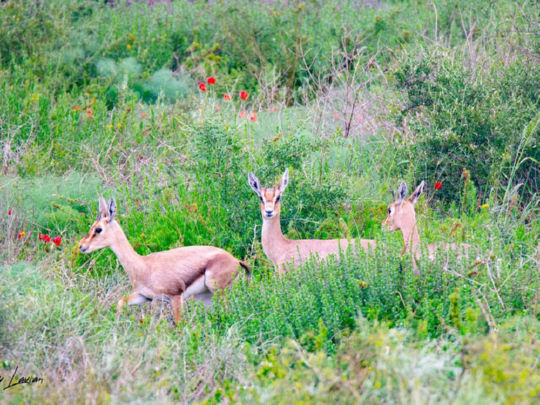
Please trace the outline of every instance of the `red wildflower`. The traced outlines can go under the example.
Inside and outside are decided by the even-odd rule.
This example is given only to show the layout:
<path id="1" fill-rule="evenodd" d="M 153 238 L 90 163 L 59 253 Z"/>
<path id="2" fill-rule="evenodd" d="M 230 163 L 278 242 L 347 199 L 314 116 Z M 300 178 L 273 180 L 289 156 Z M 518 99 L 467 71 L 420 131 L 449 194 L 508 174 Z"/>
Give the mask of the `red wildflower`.
<path id="1" fill-rule="evenodd" d="M 10 208 L 8 211 L 8 215 L 11 215 L 11 211 L 12 212 Z"/>
<path id="2" fill-rule="evenodd" d="M 435 189 L 437 190 L 441 190 L 442 188 L 442 183 L 438 181 L 437 181 L 434 186 Z"/>
<path id="3" fill-rule="evenodd" d="M 217 82 L 216 81 L 214 77 L 210 77 L 207 79 L 207 83 L 211 85 L 213 85 Z"/>
<path id="4" fill-rule="evenodd" d="M 87 110 L 88 117 L 91 119 L 93 118 L 92 110 L 93 109 L 89 108 Z"/>
<path id="5" fill-rule="evenodd" d="M 240 110 L 239 115 L 241 118 L 246 118 L 247 116 L 247 112 L 243 111 L 241 111 Z"/>
<path id="6" fill-rule="evenodd" d="M 226 101 L 230 101 L 231 99 L 230 95 L 226 93 L 225 95 L 224 93 L 223 99 Z"/>
<path id="7" fill-rule="evenodd" d="M 49 243 L 51 240 L 50 236 L 46 234 L 39 234 L 38 237 L 39 240 L 43 240 L 44 242 Z"/>
<path id="8" fill-rule="evenodd" d="M 339 119 L 339 114 L 338 113 L 334 113 L 333 116 L 334 119 Z"/>
<path id="9" fill-rule="evenodd" d="M 59 236 L 57 236 L 53 238 L 52 241 L 56 246 L 60 246 L 61 242 L 62 242 L 62 238 Z"/>
<path id="10" fill-rule="evenodd" d="M 19 240 L 25 236 L 26 236 L 26 235 L 25 231 L 22 231 L 18 233 L 17 238 Z"/>
<path id="11" fill-rule="evenodd" d="M 257 113 L 254 111 L 253 110 L 250 116 L 250 120 L 254 122 L 257 122 Z"/>
<path id="12" fill-rule="evenodd" d="M 200 82 L 198 88 L 199 86 L 200 91 L 205 92 L 206 90 L 206 86 L 204 82 Z"/>
<path id="13" fill-rule="evenodd" d="M 273 107 L 272 108 L 272 112 L 277 112 L 278 108 L 275 106 Z"/>
<path id="14" fill-rule="evenodd" d="M 246 101 L 249 96 L 249 94 L 245 91 L 241 91 L 240 93 L 240 97 L 242 101 Z"/>

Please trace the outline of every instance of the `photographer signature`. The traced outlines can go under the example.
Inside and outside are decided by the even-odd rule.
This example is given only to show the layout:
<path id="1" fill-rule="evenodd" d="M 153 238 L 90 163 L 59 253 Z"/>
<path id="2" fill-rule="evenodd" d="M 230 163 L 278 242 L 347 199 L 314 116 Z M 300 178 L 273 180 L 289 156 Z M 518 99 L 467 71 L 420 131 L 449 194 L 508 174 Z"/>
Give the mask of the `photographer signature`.
<path id="1" fill-rule="evenodd" d="M 16 386 L 24 384 L 43 383 L 45 378 L 41 377 L 28 375 L 26 376 L 21 376 L 17 375 L 18 367 L 17 365 L 15 369 L 11 376 L 7 385 L 3 387 L 3 391 Z M 4 383 L 4 381 L 8 382 L 7 381 L 4 376 L 0 376 L 0 384 Z"/>

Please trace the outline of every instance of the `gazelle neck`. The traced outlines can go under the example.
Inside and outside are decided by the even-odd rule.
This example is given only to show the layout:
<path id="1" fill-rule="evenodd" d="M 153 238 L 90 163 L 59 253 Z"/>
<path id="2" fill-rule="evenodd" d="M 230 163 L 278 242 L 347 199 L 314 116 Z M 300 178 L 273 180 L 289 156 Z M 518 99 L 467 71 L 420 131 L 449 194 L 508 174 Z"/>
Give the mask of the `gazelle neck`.
<path id="1" fill-rule="evenodd" d="M 114 252 L 123 268 L 125 269 L 128 274 L 131 283 L 135 286 L 137 281 L 140 277 L 141 273 L 145 271 L 146 266 L 141 255 L 140 255 L 133 249 L 121 227 L 115 220 L 109 225 L 114 227 L 115 236 L 115 240 L 110 246 L 111 250 Z"/>
<path id="2" fill-rule="evenodd" d="M 420 244 L 420 240 L 417 228 L 416 221 L 414 221 L 411 226 L 403 227 L 401 229 L 405 245 L 401 254 L 410 253 L 412 248 L 413 256 L 417 256 L 419 253 Z"/>
<path id="3" fill-rule="evenodd" d="M 281 230 L 280 219 L 280 215 L 279 213 L 272 218 L 268 219 L 263 217 L 263 222 L 261 239 L 263 247 L 263 249 L 269 258 L 275 263 L 274 257 L 276 260 L 279 253 L 283 251 L 283 247 L 290 241 L 285 238 Z"/>

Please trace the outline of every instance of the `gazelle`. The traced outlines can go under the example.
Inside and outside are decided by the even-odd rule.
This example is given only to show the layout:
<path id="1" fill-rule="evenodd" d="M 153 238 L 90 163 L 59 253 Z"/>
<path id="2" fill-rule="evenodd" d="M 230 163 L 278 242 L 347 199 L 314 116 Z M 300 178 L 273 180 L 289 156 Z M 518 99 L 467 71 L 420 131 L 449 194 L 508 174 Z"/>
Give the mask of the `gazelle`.
<path id="1" fill-rule="evenodd" d="M 116 209 L 116 203 L 113 197 L 108 203 L 100 196 L 99 203 L 99 213 L 97 219 L 91 227 L 89 233 L 80 241 L 79 248 L 82 253 L 88 253 L 104 247 L 110 247 L 127 273 L 134 290 L 130 295 L 121 299 L 117 306 L 117 312 L 121 314 L 124 304 L 135 305 L 156 299 L 167 301 L 171 304 L 174 318 L 177 323 L 180 319 L 180 312 L 183 308 L 184 300 L 190 297 L 203 301 L 207 304 L 216 289 L 223 289 L 231 283 L 240 266 L 244 268 L 249 277 L 251 273 L 250 267 L 245 263 L 237 259 L 225 250 L 210 246 L 198 246 L 182 247 L 141 256 L 133 249 L 119 224 L 115 221 Z"/>
<path id="2" fill-rule="evenodd" d="M 413 259 L 414 272 L 418 275 L 417 259 L 420 257 L 420 239 L 416 223 L 416 219 L 414 206 L 423 192 L 424 185 L 424 181 L 422 181 L 407 200 L 406 198 L 407 188 L 405 182 L 401 182 L 398 192 L 397 200 L 390 204 L 387 209 L 387 216 L 382 225 L 383 229 L 389 231 L 394 231 L 401 230 L 405 245 L 401 254 L 410 253 Z M 429 260 L 434 260 L 437 251 L 442 250 L 446 251 L 451 250 L 457 251 L 459 257 L 463 252 L 466 256 L 471 245 L 465 244 L 445 243 L 441 244 L 433 243 L 428 245 Z"/>
<path id="3" fill-rule="evenodd" d="M 331 254 L 338 254 L 340 249 L 345 250 L 350 242 L 346 239 L 320 240 L 313 239 L 297 240 L 292 240 L 285 238 L 281 231 L 280 218 L 280 199 L 288 183 L 288 168 L 284 173 L 279 183 L 274 187 L 261 187 L 259 180 L 253 173 L 249 173 L 248 178 L 248 183 L 260 199 L 260 207 L 263 221 L 262 232 L 262 243 L 263 249 L 268 258 L 272 261 L 280 274 L 285 272 L 285 265 L 287 264 L 293 267 L 297 267 L 306 261 L 310 255 L 317 254 L 319 258 L 323 258 Z M 374 248 L 375 244 L 374 240 L 361 239 L 360 242 L 362 247 L 367 250 L 369 247 Z"/>

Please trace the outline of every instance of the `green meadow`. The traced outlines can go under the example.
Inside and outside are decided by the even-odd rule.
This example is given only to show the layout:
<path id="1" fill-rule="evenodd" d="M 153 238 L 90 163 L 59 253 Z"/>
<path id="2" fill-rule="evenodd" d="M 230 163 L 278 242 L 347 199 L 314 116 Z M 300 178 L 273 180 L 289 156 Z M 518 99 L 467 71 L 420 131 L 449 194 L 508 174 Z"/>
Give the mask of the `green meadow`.
<path id="1" fill-rule="evenodd" d="M 539 294 L 540 240 L 539 6 L 537 2 L 504 0 L 380 1 L 282 0 L 254 2 L 245 0 L 137 2 L 76 0 L 0 1 L 0 403 L 189 403 L 304 404 L 308 403 L 529 404 L 540 402 Z M 99 196 L 116 198 L 119 223 L 139 255 L 195 244 L 221 247 L 249 264 L 253 272 L 214 296 L 212 307 L 189 301 L 180 323 L 174 325 L 169 305 L 161 301 L 130 307 L 117 317 L 116 302 L 133 290 L 127 275 L 110 248 L 82 255 L 78 246 L 97 216 Z M 280 278 L 262 249 L 260 201 L 247 183 L 251 171 L 266 185 L 274 185 L 288 167 L 290 180 L 281 200 L 281 228 L 289 239 L 368 238 L 378 242 L 374 251 L 351 248 L 325 261 L 311 260 Z M 419 257 L 417 277 L 400 232 L 384 232 L 381 226 L 401 181 L 408 183 L 408 196 L 423 179 L 426 186 L 414 209 L 424 254 L 428 243 L 467 243 L 473 248 L 468 258 L 451 252 Z M 9 386 L 15 376 L 43 379 Z"/>

